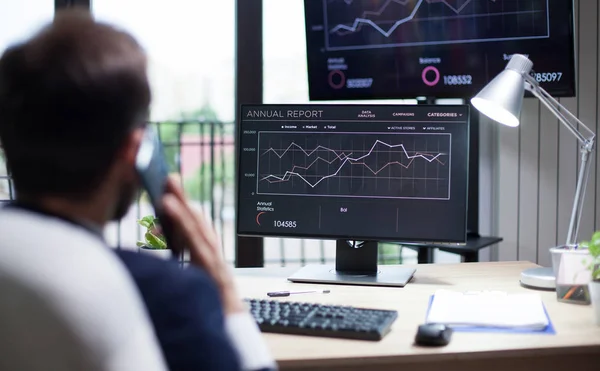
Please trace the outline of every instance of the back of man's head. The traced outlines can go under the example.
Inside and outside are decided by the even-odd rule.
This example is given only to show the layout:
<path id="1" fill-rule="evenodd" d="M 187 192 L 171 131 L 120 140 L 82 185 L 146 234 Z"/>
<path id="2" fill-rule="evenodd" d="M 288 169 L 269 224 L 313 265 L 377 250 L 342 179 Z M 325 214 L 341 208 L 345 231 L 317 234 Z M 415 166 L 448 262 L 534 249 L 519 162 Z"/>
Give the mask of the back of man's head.
<path id="1" fill-rule="evenodd" d="M 151 97 L 146 72 L 146 57 L 142 49 L 131 36 L 110 26 L 95 21 L 87 11 L 70 10 L 57 13 L 54 22 L 27 41 L 7 49 L 0 59 L 0 139 L 17 193 L 32 196 L 54 196 L 85 197 L 91 194 L 109 170 L 129 133 L 146 121 Z"/>

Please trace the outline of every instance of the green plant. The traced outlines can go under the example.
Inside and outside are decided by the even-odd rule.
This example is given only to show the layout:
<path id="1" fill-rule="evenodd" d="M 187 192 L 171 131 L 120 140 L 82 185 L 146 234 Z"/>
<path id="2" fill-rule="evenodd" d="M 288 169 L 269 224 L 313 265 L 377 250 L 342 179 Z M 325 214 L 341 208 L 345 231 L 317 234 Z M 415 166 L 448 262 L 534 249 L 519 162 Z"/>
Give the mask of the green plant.
<path id="1" fill-rule="evenodd" d="M 402 253 L 403 249 L 402 245 L 395 243 L 378 243 L 378 256 L 379 264 L 385 265 L 390 264 L 402 264 L 403 260 Z"/>
<path id="2" fill-rule="evenodd" d="M 138 247 L 144 247 L 150 249 L 167 249 L 168 247 L 164 236 L 161 231 L 158 218 L 152 215 L 148 215 L 136 221 L 138 224 L 146 229 L 144 236 L 144 241 L 138 241 L 137 244 Z"/>
<path id="3" fill-rule="evenodd" d="M 579 244 L 580 247 L 588 249 L 591 259 L 590 261 L 586 261 L 587 267 L 592 273 L 592 280 L 596 281 L 600 281 L 600 231 L 596 231 L 592 236 L 592 238 L 588 241 L 584 241 Z"/>
<path id="4" fill-rule="evenodd" d="M 235 158 L 233 153 L 226 153 L 214 166 L 214 172 L 211 172 L 211 163 L 203 163 L 197 171 L 192 175 L 184 179 L 184 188 L 189 198 L 196 201 L 204 201 L 212 199 L 211 188 L 211 183 L 216 187 L 232 188 L 235 183 L 234 170 Z"/>
<path id="5" fill-rule="evenodd" d="M 182 112 L 179 119 L 169 120 L 161 122 L 157 125 L 163 147 L 165 158 L 171 171 L 177 171 L 178 167 L 177 164 L 181 149 L 181 142 L 183 134 L 192 134 L 201 136 L 210 134 L 210 126 L 208 122 L 216 123 L 221 121 L 213 107 L 209 103 L 205 103 L 198 109 L 186 112 Z M 229 131 L 233 133 L 233 125 L 230 125 Z"/>

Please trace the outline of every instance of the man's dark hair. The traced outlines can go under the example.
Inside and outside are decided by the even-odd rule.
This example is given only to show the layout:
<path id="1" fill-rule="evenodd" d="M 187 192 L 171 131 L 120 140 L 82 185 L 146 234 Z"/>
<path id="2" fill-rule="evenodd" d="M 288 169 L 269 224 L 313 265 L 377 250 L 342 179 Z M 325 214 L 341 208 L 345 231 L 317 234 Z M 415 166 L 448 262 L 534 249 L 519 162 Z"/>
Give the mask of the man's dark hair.
<path id="1" fill-rule="evenodd" d="M 88 12 L 80 10 L 66 10 L 56 14 L 54 22 L 27 41 L 8 48 L 0 59 L 0 139 L 17 194 L 26 194 L 30 196 L 55 195 L 85 198 L 106 175 L 126 137 L 133 129 L 146 121 L 151 97 L 146 71 L 146 57 L 144 51 L 129 34 L 95 21 Z"/>

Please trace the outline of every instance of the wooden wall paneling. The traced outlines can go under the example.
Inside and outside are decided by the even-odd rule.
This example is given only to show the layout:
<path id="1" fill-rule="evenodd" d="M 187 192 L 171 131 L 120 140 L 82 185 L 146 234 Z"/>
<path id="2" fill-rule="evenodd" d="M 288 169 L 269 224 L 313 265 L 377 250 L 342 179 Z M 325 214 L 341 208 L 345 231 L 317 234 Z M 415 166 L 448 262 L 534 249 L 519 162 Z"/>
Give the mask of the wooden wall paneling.
<path id="1" fill-rule="evenodd" d="M 579 21 L 578 26 L 579 54 L 578 63 L 579 67 L 578 76 L 578 117 L 587 126 L 595 130 L 597 119 L 597 96 L 598 74 L 598 55 L 597 51 L 598 41 L 598 1 L 579 1 Z M 595 229 L 596 197 L 596 161 L 595 156 L 591 156 L 591 164 L 589 177 L 587 185 L 579 232 L 579 240 L 588 239 Z M 578 166 L 580 162 L 578 153 Z"/>
<path id="2" fill-rule="evenodd" d="M 525 98 L 521 114 L 521 123 L 519 133 L 519 160 L 518 173 L 519 184 L 518 211 L 519 215 L 518 220 L 518 250 L 517 259 L 536 262 L 538 253 L 537 229 L 538 225 L 538 166 L 539 120 L 540 102 L 535 98 Z"/>

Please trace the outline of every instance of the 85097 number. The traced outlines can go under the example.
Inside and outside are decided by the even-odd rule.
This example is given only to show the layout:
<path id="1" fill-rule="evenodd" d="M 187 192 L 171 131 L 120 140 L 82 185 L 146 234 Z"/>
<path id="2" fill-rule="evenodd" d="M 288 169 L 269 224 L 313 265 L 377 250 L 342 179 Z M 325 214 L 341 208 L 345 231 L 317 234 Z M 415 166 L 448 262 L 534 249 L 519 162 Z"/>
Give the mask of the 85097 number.
<path id="1" fill-rule="evenodd" d="M 546 73 L 535 73 L 535 77 L 536 81 L 540 83 L 545 82 L 555 82 L 560 81 L 562 76 L 562 72 L 550 72 Z"/>

